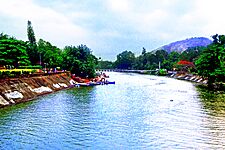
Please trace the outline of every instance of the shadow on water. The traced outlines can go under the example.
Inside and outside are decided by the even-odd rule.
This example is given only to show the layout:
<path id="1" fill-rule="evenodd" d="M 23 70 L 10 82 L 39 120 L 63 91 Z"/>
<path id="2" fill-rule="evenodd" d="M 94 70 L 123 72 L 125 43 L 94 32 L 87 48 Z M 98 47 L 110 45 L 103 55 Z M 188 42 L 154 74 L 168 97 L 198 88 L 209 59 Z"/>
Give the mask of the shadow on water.
<path id="1" fill-rule="evenodd" d="M 20 113 L 18 112 L 22 111 L 34 103 L 35 103 L 35 99 L 34 101 L 31 101 L 27 102 L 14 105 L 2 108 L 0 108 L 0 119 L 1 121 L 3 117 L 6 117 L 15 113 Z"/>
<path id="2" fill-rule="evenodd" d="M 48 99 L 48 96 L 42 96 L 44 97 L 39 97 L 39 99 L 34 99 L 34 100 L 23 103 L 18 104 L 6 107 L 0 108 L 0 118 L 2 121 L 2 118 L 7 117 L 7 116 L 19 113 L 29 107 L 41 100 L 43 99 L 44 101 L 47 97 Z M 75 98 L 79 97 L 81 98 L 77 99 L 79 103 L 89 103 L 90 101 L 90 96 L 92 93 L 93 87 L 81 87 L 79 88 L 75 88 L 67 90 L 66 89 L 66 93 L 73 95 L 74 95 Z M 51 96 L 52 96 L 58 93 L 57 91 L 56 93 L 48 95 Z"/>
<path id="3" fill-rule="evenodd" d="M 93 93 L 93 88 L 96 88 L 94 87 L 80 87 L 78 88 L 74 88 L 66 91 L 66 93 L 73 95 L 79 103 L 90 103 L 90 102 L 91 98 L 90 100 L 92 93 L 93 95 L 92 91 Z"/>
<path id="4" fill-rule="evenodd" d="M 134 74 L 110 73 L 110 80 L 116 81 L 116 85 L 105 85 L 93 87 L 82 87 L 65 90 L 41 97 L 36 100 L 22 104 L 0 109 L 0 149 L 100 149 L 220 149 L 225 149 L 225 144 L 224 140 L 225 136 L 225 100 L 224 95 L 210 92 L 203 88 L 198 88 L 198 93 L 192 83 L 168 78 Z"/>
<path id="5" fill-rule="evenodd" d="M 211 91 L 206 88 L 207 87 L 201 86 L 197 86 L 197 89 L 199 92 L 202 104 L 205 110 L 212 115 L 218 115 L 222 113 L 225 113 L 225 91 Z"/>

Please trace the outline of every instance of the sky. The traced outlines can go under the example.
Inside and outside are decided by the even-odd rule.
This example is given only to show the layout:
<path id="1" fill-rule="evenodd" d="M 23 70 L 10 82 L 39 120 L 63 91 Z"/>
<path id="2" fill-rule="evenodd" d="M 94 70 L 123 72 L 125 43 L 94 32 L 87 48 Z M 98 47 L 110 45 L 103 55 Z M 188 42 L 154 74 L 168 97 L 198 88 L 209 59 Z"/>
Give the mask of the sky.
<path id="1" fill-rule="evenodd" d="M 85 44 L 92 50 L 94 55 L 103 59 L 101 60 L 115 60 L 118 54 L 125 50 L 132 51 L 137 55 L 141 54 L 143 46 L 147 51 L 151 51 L 169 43 L 193 37 L 205 37 L 209 38 L 215 34 L 225 34 L 225 8 L 225 0 L 0 0 L 0 33 L 4 33 L 22 40 L 27 41 L 27 21 L 31 20 L 34 31 L 37 40 L 43 39 L 60 48 L 70 45 L 77 46 L 81 44 Z"/>

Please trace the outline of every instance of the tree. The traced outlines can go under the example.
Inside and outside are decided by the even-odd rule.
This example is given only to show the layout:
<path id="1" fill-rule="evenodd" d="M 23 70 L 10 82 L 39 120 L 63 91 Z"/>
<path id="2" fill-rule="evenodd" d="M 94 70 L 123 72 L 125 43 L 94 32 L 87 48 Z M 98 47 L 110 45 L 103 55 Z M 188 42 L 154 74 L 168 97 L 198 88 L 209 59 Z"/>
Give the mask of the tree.
<path id="1" fill-rule="evenodd" d="M 141 55 L 136 58 L 135 61 L 134 65 L 133 66 L 134 69 L 138 69 L 142 70 L 145 69 L 147 62 L 147 55 L 146 50 L 143 46 Z"/>
<path id="2" fill-rule="evenodd" d="M 169 70 L 173 70 L 173 69 L 178 61 L 179 59 L 180 54 L 178 52 L 172 51 L 174 52 L 171 52 L 168 56 L 167 60 L 164 60 L 163 63 L 165 69 Z"/>
<path id="3" fill-rule="evenodd" d="M 206 48 L 202 53 L 199 58 L 195 62 L 197 70 L 198 70 L 198 74 L 206 78 L 208 78 L 208 86 L 211 88 L 213 88 L 213 84 L 216 82 L 220 82 L 220 81 L 224 82 L 225 76 L 225 46 L 224 48 L 225 42 L 225 36 L 223 35 L 219 35 L 215 34 L 217 35 L 212 36 L 213 40 L 213 43 Z"/>
<path id="4" fill-rule="evenodd" d="M 158 68 L 158 62 L 159 64 L 157 56 L 155 54 L 151 53 L 147 53 L 146 55 L 147 59 L 147 63 L 145 67 L 145 69 L 150 70 L 156 70 L 154 69 Z"/>
<path id="5" fill-rule="evenodd" d="M 0 37 L 0 64 L 3 65 L 8 65 L 12 66 L 17 67 L 20 65 L 29 65 L 30 63 L 29 58 L 26 51 L 27 47 L 26 43 L 24 41 L 18 40 L 14 38 L 10 37 L 8 37 L 8 35 L 1 34 Z"/>
<path id="6" fill-rule="evenodd" d="M 49 42 L 45 41 L 42 39 L 41 38 L 38 42 L 38 51 L 41 56 L 42 61 L 42 65 L 47 64 L 47 66 L 53 68 L 57 67 L 61 67 L 62 65 L 62 51 L 58 48 L 55 46 L 54 46 Z"/>
<path id="7" fill-rule="evenodd" d="M 145 55 L 146 54 L 146 50 L 143 46 L 142 55 Z"/>
<path id="8" fill-rule="evenodd" d="M 124 51 L 118 55 L 117 56 L 117 61 L 116 59 L 115 64 L 116 68 L 121 69 L 132 69 L 135 62 L 135 57 L 134 53 L 133 53 L 130 51 Z"/>
<path id="9" fill-rule="evenodd" d="M 98 61 L 98 63 L 97 68 L 100 69 L 113 69 L 113 62 L 109 61 L 100 60 L 102 61 Z"/>
<path id="10" fill-rule="evenodd" d="M 28 39 L 30 43 L 31 44 L 36 45 L 36 40 L 33 28 L 31 23 L 32 22 L 28 20 L 27 27 Z"/>
<path id="11" fill-rule="evenodd" d="M 76 47 L 74 46 L 67 46 L 64 48 L 63 55 L 63 68 L 64 68 L 71 71 L 72 74 L 76 74 L 77 76 L 86 77 L 94 77 L 95 75 L 95 70 L 97 63 L 97 58 L 93 55 L 91 54 L 91 50 L 85 45 L 80 45 Z"/>
<path id="12" fill-rule="evenodd" d="M 188 49 L 181 53 L 180 58 L 180 60 L 184 60 L 192 62 L 196 61 L 194 60 L 197 59 L 201 53 L 205 48 L 206 47 L 191 47 L 193 48 L 188 48 Z"/>
<path id="13" fill-rule="evenodd" d="M 168 52 L 164 50 L 157 50 L 155 54 L 159 62 L 162 62 L 167 59 L 168 55 Z"/>
<path id="14" fill-rule="evenodd" d="M 6 34 L 2 33 L 0 35 L 0 40 L 3 39 L 8 39 L 10 37 Z"/>
<path id="15" fill-rule="evenodd" d="M 30 60 L 33 65 L 37 64 L 40 59 L 40 55 L 37 48 L 36 40 L 33 28 L 31 23 L 32 22 L 28 20 L 27 27 L 27 33 L 29 42 L 28 43 L 28 50 L 27 52 L 29 56 Z"/>

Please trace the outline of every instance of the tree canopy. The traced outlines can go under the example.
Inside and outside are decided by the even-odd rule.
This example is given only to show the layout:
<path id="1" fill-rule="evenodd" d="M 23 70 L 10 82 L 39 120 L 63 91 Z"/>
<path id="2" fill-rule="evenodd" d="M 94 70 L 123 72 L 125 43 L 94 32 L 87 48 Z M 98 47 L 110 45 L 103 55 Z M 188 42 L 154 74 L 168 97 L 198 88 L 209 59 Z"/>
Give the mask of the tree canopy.
<path id="1" fill-rule="evenodd" d="M 17 67 L 20 65 L 29 65 L 30 63 L 29 58 L 27 54 L 27 51 L 26 42 L 19 40 L 16 39 L 12 37 L 9 37 L 9 36 L 2 33 L 0 36 L 0 64 L 3 65 L 8 65 Z"/>
<path id="2" fill-rule="evenodd" d="M 63 59 L 62 56 L 62 52 L 63 54 L 62 50 L 61 50 L 55 46 L 54 46 L 49 42 L 45 41 L 42 39 L 41 38 L 38 42 L 37 46 L 39 55 L 40 55 L 41 64 L 46 66 L 46 65 L 51 68 L 59 67 L 62 66 Z"/>
<path id="3" fill-rule="evenodd" d="M 213 43 L 207 47 L 196 61 L 196 65 L 198 72 L 198 74 L 206 78 L 208 78 L 208 83 L 209 87 L 213 87 L 213 83 L 223 81 L 224 83 L 225 75 L 225 36 L 223 35 L 219 35 L 215 34 L 217 35 L 212 36 L 213 40 Z"/>
<path id="4" fill-rule="evenodd" d="M 196 65 L 196 69 L 186 71 L 194 71 L 200 75 L 208 79 L 210 87 L 216 82 L 224 82 L 225 76 L 225 35 L 217 35 L 212 36 L 214 42 L 206 47 L 193 47 L 186 50 L 180 53 L 176 52 L 172 52 L 168 53 L 168 51 L 160 50 L 149 52 L 143 47 L 141 51 L 139 56 L 136 57 L 134 53 L 126 50 L 118 54 L 115 62 L 107 61 L 102 61 L 100 60 L 98 65 L 98 60 L 92 53 L 91 49 L 85 45 L 71 46 L 67 46 L 66 45 L 64 49 L 60 49 L 49 42 L 42 39 L 40 39 L 37 43 L 31 21 L 27 21 L 27 31 L 28 41 L 17 40 L 16 38 L 12 37 L 2 33 L 0 35 L 0 65 L 8 65 L 16 67 L 20 65 L 34 65 L 38 64 L 52 68 L 59 67 L 70 71 L 78 76 L 85 77 L 94 77 L 96 67 L 104 69 L 110 68 L 127 69 L 149 70 L 153 70 L 157 69 L 160 61 L 161 68 L 171 70 L 178 65 L 188 65 L 195 69 L 194 63 Z M 184 62 L 188 62 L 188 64 L 183 64 Z"/>
<path id="5" fill-rule="evenodd" d="M 38 51 L 36 40 L 34 31 L 32 25 L 31 21 L 28 20 L 27 27 L 27 31 L 28 41 L 27 45 L 28 43 L 27 48 L 28 46 L 27 52 L 29 56 L 30 62 L 34 65 L 38 64 L 39 63 L 40 65 L 40 53 Z"/>
<path id="6" fill-rule="evenodd" d="M 115 67 L 119 69 L 132 69 L 135 62 L 135 57 L 134 53 L 133 53 L 130 51 L 123 51 L 123 52 L 117 55 L 117 60 L 115 62 Z"/>
<path id="7" fill-rule="evenodd" d="M 78 75 L 76 76 L 87 77 L 94 77 L 95 75 L 95 70 L 97 63 L 97 58 L 93 55 L 92 54 L 90 49 L 85 45 L 80 45 L 76 47 L 74 46 L 67 46 L 64 48 L 63 55 L 63 68 L 64 68 L 71 71 L 71 73 Z"/>
<path id="8" fill-rule="evenodd" d="M 113 69 L 114 67 L 114 63 L 111 61 L 109 61 L 105 60 L 107 61 L 101 60 L 100 61 L 99 60 L 96 68 L 99 69 Z"/>
<path id="9" fill-rule="evenodd" d="M 79 76 L 86 77 L 95 77 L 95 68 L 98 62 L 96 61 L 98 60 L 92 53 L 91 49 L 84 45 L 80 45 L 76 47 L 74 46 L 67 46 L 63 49 L 60 49 L 49 42 L 41 39 L 37 42 L 35 36 L 33 28 L 30 21 L 28 21 L 27 26 L 27 31 L 28 41 L 17 40 L 16 38 L 10 37 L 8 35 L 1 33 L 0 36 L 0 65 L 10 65 L 15 67 L 22 66 L 31 65 L 29 64 L 35 65 L 39 64 L 43 67 L 50 68 L 54 68 L 59 67 L 62 69 L 70 71 L 75 74 Z"/>

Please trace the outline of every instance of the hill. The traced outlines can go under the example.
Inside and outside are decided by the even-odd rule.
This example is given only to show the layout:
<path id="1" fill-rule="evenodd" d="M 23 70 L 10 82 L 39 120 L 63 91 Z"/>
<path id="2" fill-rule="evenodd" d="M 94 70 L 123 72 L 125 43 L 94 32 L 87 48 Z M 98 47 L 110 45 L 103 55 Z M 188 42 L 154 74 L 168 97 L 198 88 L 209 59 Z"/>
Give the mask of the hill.
<path id="1" fill-rule="evenodd" d="M 168 52 L 169 53 L 173 51 L 179 52 L 180 53 L 188 49 L 188 48 L 197 47 L 205 47 L 212 43 L 213 42 L 209 39 L 204 37 L 193 37 L 195 38 L 190 38 L 188 39 L 175 42 L 169 44 L 161 47 L 155 50 L 155 51 L 160 50 L 164 50 Z"/>

